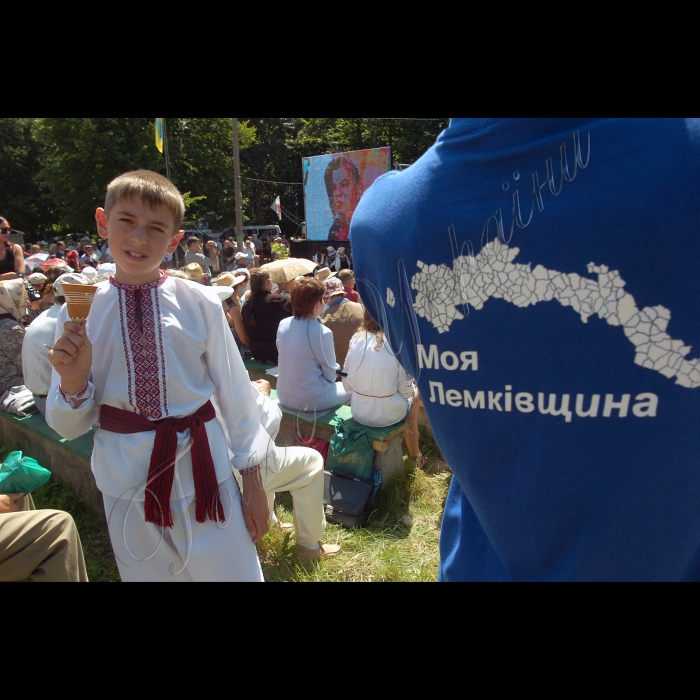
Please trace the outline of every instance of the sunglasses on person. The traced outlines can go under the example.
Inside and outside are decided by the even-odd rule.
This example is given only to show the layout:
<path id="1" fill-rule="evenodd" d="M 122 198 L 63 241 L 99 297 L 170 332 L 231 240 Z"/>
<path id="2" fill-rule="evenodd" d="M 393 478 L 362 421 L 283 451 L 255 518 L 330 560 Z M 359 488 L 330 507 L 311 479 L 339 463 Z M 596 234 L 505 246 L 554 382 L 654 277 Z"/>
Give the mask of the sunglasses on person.
<path id="1" fill-rule="evenodd" d="M 9 234 L 11 230 L 9 227 L 3 227 L 1 228 L 0 229 L 0 233 L 5 234 Z"/>

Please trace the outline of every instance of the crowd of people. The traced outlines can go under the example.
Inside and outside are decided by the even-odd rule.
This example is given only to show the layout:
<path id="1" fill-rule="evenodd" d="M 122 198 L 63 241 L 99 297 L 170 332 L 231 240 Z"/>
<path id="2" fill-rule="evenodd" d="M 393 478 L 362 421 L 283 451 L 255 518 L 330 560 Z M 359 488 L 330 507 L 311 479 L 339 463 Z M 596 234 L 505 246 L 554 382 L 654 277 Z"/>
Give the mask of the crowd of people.
<path id="1" fill-rule="evenodd" d="M 232 253 L 232 242 L 202 244 L 197 237 L 188 238 L 183 268 L 168 266 L 181 237 L 182 201 L 174 186 L 156 173 L 140 171 L 119 177 L 109 186 L 105 207 L 96 213 L 99 242 L 63 240 L 26 251 L 5 245 L 6 278 L 0 282 L 0 348 L 2 408 L 22 416 L 37 411 L 67 440 L 96 429 L 92 466 L 104 502 L 122 580 L 263 580 L 254 545 L 276 521 L 274 510 L 275 493 L 289 491 L 293 498 L 294 523 L 276 525 L 295 531 L 298 558 L 309 561 L 335 555 L 341 547 L 324 543 L 323 456 L 309 447 L 277 448 L 274 440 L 280 428 L 283 409 L 320 412 L 352 402 L 356 392 L 378 380 L 359 376 L 378 370 L 369 361 L 344 376 L 343 367 L 351 343 L 374 333 L 355 289 L 351 266 L 323 266 L 286 282 L 273 283 L 251 237 L 243 251 Z M 382 393 L 394 381 L 394 397 L 377 394 L 368 425 L 393 425 L 409 415 L 416 387 L 407 392 L 405 372 L 395 372 L 396 377 L 383 379 Z M 25 515 L 33 507 L 30 494 L 11 494 L 0 502 L 0 546 L 11 517 L 32 533 L 36 522 Z M 63 285 L 97 285 L 88 323 L 77 323 L 69 319 Z M 269 382 L 251 382 L 242 361 L 248 359 L 279 367 L 278 402 L 271 401 Z M 61 576 L 78 581 L 87 580 L 75 532 Z M 165 544 L 153 558 L 139 556 L 163 536 Z M 60 519 L 62 531 L 72 523 L 69 517 Z M 140 515 L 125 519 L 131 507 Z"/>

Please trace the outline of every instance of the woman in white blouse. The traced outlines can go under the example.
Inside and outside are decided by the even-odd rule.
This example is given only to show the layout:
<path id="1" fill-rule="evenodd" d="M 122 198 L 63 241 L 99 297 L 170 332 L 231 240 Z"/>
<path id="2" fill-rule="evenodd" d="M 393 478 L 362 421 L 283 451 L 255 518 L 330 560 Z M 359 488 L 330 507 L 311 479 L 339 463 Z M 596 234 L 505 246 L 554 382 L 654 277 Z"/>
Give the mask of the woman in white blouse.
<path id="1" fill-rule="evenodd" d="M 365 320 L 362 328 L 351 340 L 345 363 L 343 384 L 346 390 L 352 393 L 351 406 L 354 420 L 370 427 L 386 427 L 408 420 L 409 432 L 406 441 L 410 455 L 422 466 L 424 462 L 419 445 L 418 416 L 418 390 L 412 377 L 402 368 L 394 354 L 387 345 L 382 330 L 365 311 Z"/>

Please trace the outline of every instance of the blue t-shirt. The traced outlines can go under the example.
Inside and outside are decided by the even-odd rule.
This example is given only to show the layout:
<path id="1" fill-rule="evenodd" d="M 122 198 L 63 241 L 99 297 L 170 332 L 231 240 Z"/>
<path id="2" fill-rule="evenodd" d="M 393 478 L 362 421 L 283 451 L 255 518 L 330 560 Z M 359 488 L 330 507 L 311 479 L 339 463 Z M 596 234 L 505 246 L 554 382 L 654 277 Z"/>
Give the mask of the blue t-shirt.
<path id="1" fill-rule="evenodd" d="M 358 289 L 371 314 L 385 329 L 402 366 L 416 378 L 436 439 L 454 474 L 445 514 L 441 542 L 441 580 L 696 580 L 700 578 L 700 142 L 700 122 L 693 120 L 479 120 L 455 119 L 425 156 L 404 172 L 384 175 L 367 191 L 354 216 L 351 231 Z"/>

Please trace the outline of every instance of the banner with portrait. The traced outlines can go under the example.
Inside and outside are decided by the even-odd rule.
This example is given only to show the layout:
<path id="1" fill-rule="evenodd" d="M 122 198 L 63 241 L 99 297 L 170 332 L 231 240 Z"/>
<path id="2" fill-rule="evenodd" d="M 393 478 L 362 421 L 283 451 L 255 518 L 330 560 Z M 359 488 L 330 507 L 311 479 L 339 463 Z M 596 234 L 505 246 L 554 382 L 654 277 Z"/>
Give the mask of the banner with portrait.
<path id="1" fill-rule="evenodd" d="M 377 178 L 391 169 L 391 151 L 389 147 L 303 158 L 302 159 L 307 231 L 308 240 L 329 241 L 347 241 L 350 223 L 355 210 L 364 192 L 374 183 Z"/>

